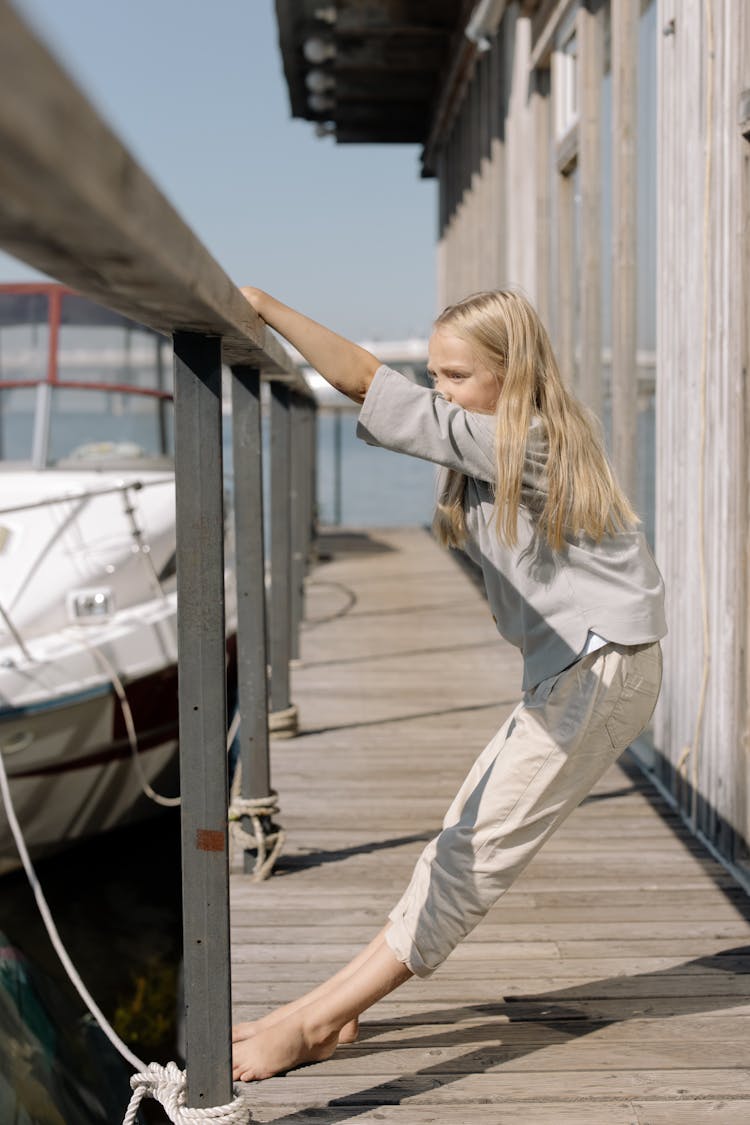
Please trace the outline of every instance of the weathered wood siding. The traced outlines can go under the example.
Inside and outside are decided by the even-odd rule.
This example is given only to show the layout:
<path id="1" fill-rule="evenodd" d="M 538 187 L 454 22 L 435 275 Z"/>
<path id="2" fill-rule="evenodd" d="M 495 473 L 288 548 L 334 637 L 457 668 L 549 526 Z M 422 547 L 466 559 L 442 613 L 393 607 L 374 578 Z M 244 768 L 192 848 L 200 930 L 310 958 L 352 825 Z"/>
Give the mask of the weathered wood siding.
<path id="1" fill-rule="evenodd" d="M 656 0 L 658 95 L 652 110 L 658 121 L 657 294 L 656 553 L 667 584 L 670 634 L 665 643 L 665 684 L 654 727 L 656 770 L 698 828 L 731 859 L 743 858 L 750 833 L 750 790 L 747 647 L 750 642 L 748 582 L 748 406 L 743 388 L 748 361 L 750 143 L 740 125 L 742 92 L 750 90 L 750 6 L 743 0 Z M 567 138 L 556 137 L 553 111 L 557 103 L 552 53 L 559 48 L 561 28 L 577 4 L 508 4 L 489 53 L 479 61 L 445 143 L 440 166 L 439 298 L 441 306 L 478 287 L 519 284 L 534 298 L 566 365 L 588 403 L 600 410 L 609 396 L 603 393 L 602 307 L 596 291 L 612 278 L 613 377 L 612 432 L 616 468 L 641 500 L 649 492 L 640 446 L 635 451 L 636 350 L 637 346 L 634 254 L 647 254 L 636 242 L 634 116 L 638 5 L 631 0 L 618 6 L 590 0 L 577 11 L 579 119 Z M 597 258 L 602 154 L 609 151 L 613 176 L 612 261 Z M 611 31 L 614 106 L 606 119 L 600 109 L 605 24 Z M 576 191 L 581 195 L 579 245 L 571 224 Z M 566 174 L 577 160 L 576 182 Z"/>
<path id="2" fill-rule="evenodd" d="M 518 16 L 518 4 L 510 4 L 489 50 L 480 57 L 444 147 L 439 166 L 440 200 L 438 257 L 438 304 L 440 308 L 471 292 L 514 283 L 533 295 L 536 275 L 535 244 L 529 233 L 535 226 L 535 168 L 528 156 L 533 147 L 533 106 L 528 94 L 530 22 Z"/>
<path id="3" fill-rule="evenodd" d="M 739 94 L 750 86 L 750 23 L 745 0 L 707 3 L 703 0 L 661 0 L 658 26 L 673 33 L 661 35 L 658 47 L 659 99 L 659 142 L 657 414 L 657 554 L 667 583 L 670 632 L 665 644 L 665 684 L 655 726 L 655 742 L 663 757 L 663 778 L 696 819 L 698 827 L 731 856 L 748 830 L 745 656 L 747 637 L 747 474 L 744 381 L 747 364 L 744 335 L 749 303 L 741 233 L 747 218 L 746 142 L 738 125 Z"/>

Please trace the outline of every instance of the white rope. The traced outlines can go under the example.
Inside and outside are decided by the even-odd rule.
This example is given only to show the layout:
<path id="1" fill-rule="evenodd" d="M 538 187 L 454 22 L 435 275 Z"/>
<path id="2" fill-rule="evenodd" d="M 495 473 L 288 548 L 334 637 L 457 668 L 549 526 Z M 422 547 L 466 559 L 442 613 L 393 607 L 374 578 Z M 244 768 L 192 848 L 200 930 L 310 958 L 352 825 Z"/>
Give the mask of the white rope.
<path id="1" fill-rule="evenodd" d="M 181 803 L 181 796 L 169 797 L 157 793 L 149 783 L 144 773 L 139 754 L 137 733 L 132 712 L 123 683 L 116 670 L 101 649 L 84 639 L 83 643 L 100 663 L 109 678 L 119 702 L 125 725 L 134 766 L 143 793 L 155 803 L 163 807 L 179 807 Z M 227 750 L 231 747 L 238 730 L 240 722 L 240 712 L 236 710 L 227 734 Z"/>
<path id="2" fill-rule="evenodd" d="M 140 760 L 136 727 L 123 682 L 112 664 L 101 649 L 82 637 L 83 644 L 100 664 L 109 678 L 119 702 L 126 729 L 134 767 L 143 793 L 155 803 L 163 807 L 178 807 L 181 803 L 181 796 L 168 797 L 158 793 L 152 788 L 146 777 Z"/>
<path id="3" fill-rule="evenodd" d="M 129 1050 L 110 1025 L 84 985 L 61 940 L 33 866 L 16 815 L 12 800 L 3 755 L 0 751 L 0 786 L 7 819 L 13 835 L 20 857 L 44 924 L 53 946 L 71 981 L 88 1009 L 114 1047 L 139 1072 L 145 1068 L 145 1064 Z"/>
<path id="4" fill-rule="evenodd" d="M 269 876 L 282 849 L 286 837 L 284 831 L 279 828 L 272 832 L 266 832 L 261 817 L 270 819 L 279 812 L 278 795 L 274 789 L 267 797 L 254 799 L 233 795 L 228 812 L 228 820 L 231 841 L 241 850 L 254 850 L 256 854 L 256 861 L 250 876 L 252 882 L 261 882 Z M 249 832 L 242 823 L 243 818 L 251 820 L 253 832 Z M 242 768 L 238 766 L 234 789 L 238 788 Z"/>
<path id="5" fill-rule="evenodd" d="M 205 1122 L 215 1122 L 221 1125 L 246 1125 L 253 1120 L 246 1096 L 238 1085 L 234 1087 L 235 1096 L 231 1102 L 221 1106 L 192 1108 L 186 1106 L 187 1090 L 187 1077 L 173 1061 L 164 1066 L 152 1062 L 144 1071 L 132 1076 L 130 1082 L 133 1093 L 122 1125 L 134 1125 L 140 1104 L 144 1097 L 154 1098 L 162 1105 L 170 1121 L 178 1125 L 194 1125 Z"/>
<path id="6" fill-rule="evenodd" d="M 182 1125 L 190 1123 L 217 1122 L 229 1125 L 245 1125 L 252 1120 L 249 1108 L 243 1095 L 236 1090 L 234 1100 L 226 1105 L 214 1108 L 204 1107 L 195 1109 L 185 1106 L 186 1092 L 186 1076 L 172 1061 L 164 1067 L 154 1063 L 147 1065 L 131 1051 L 113 1029 L 82 981 L 63 944 L 30 858 L 13 805 L 3 755 L 0 751 L 0 790 L 7 819 L 27 877 L 50 940 L 70 980 L 87 1008 L 109 1041 L 136 1072 L 130 1080 L 134 1091 L 122 1125 L 133 1125 L 141 1101 L 146 1095 L 159 1101 L 172 1122 Z"/>

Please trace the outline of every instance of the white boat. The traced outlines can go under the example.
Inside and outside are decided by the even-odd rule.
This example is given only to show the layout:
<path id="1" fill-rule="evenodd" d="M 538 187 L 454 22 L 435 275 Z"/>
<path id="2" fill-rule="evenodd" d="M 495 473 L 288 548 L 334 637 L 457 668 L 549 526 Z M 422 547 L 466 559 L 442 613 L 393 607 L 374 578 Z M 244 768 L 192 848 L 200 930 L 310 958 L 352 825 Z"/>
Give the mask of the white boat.
<path id="1" fill-rule="evenodd" d="M 177 795 L 177 659 L 174 474 L 172 456 L 172 397 L 167 384 L 169 345 L 163 338 L 56 285 L 0 286 L 0 745 L 17 814 L 28 848 L 37 854 L 143 816 L 155 808 L 147 790 L 172 798 Z M 17 865 L 16 851 L 4 812 L 0 807 L 0 872 Z"/>

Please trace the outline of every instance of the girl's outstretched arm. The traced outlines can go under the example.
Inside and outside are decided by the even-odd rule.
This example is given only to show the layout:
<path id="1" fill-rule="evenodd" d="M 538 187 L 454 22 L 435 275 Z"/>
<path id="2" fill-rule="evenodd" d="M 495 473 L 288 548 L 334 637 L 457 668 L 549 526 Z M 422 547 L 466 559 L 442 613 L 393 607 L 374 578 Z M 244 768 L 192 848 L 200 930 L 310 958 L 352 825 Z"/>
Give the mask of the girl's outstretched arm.
<path id="1" fill-rule="evenodd" d="M 292 344 L 319 373 L 334 387 L 358 403 L 362 403 L 380 361 L 371 353 L 282 303 L 261 290 L 253 287 L 242 287 L 241 292 L 264 321 Z"/>

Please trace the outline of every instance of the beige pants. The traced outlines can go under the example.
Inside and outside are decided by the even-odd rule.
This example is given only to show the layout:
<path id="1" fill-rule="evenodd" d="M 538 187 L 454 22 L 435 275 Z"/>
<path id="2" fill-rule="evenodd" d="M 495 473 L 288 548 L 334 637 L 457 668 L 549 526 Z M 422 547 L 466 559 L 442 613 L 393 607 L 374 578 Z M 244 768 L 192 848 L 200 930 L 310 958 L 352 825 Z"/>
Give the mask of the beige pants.
<path id="1" fill-rule="evenodd" d="M 606 645 L 530 691 L 477 759 L 445 817 L 441 833 L 424 848 L 405 893 L 391 913 L 386 939 L 395 956 L 421 978 L 430 975 L 511 885 L 536 852 L 583 799 L 620 754 L 646 728 L 654 709 L 661 682 L 661 650 L 657 642 L 636 646 Z"/>

